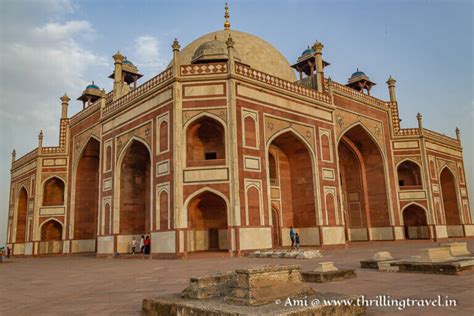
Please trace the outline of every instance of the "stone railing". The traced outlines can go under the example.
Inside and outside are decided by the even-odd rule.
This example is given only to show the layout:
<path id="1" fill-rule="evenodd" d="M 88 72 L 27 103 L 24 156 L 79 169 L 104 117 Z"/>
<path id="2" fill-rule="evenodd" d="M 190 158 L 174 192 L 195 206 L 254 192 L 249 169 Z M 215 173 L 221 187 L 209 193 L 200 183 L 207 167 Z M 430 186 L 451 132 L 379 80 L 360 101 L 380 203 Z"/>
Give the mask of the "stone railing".
<path id="1" fill-rule="evenodd" d="M 13 169 L 17 168 L 34 159 L 37 157 L 38 149 L 36 148 L 34 149 L 20 158 L 14 161 L 12 165 L 12 169 Z"/>
<path id="2" fill-rule="evenodd" d="M 283 79 L 278 78 L 274 76 L 261 72 L 250 67 L 239 63 L 235 63 L 235 70 L 237 74 L 260 81 L 273 86 L 295 93 L 327 103 L 331 103 L 331 98 L 329 95 L 318 92 L 316 90 L 310 89 Z"/>
<path id="3" fill-rule="evenodd" d="M 333 92 L 334 90 L 338 91 L 355 98 L 373 105 L 386 108 L 386 102 L 371 96 L 363 93 L 351 88 L 341 84 L 334 81 L 332 81 L 333 88 Z M 326 78 L 325 80 L 325 86 L 329 85 L 328 84 L 328 82 Z"/>
<path id="4" fill-rule="evenodd" d="M 210 63 L 208 64 L 198 64 L 184 65 L 180 66 L 180 75 L 183 76 L 204 75 L 213 74 L 218 74 L 227 73 L 227 63 Z"/>
<path id="5" fill-rule="evenodd" d="M 143 95 L 160 84 L 169 79 L 173 76 L 173 72 L 171 67 L 139 86 L 135 89 L 131 90 L 129 93 L 114 101 L 109 104 L 107 104 L 103 111 L 104 116 L 116 111 L 138 97 Z"/>
<path id="6" fill-rule="evenodd" d="M 428 137 L 435 139 L 439 139 L 442 141 L 457 147 L 460 145 L 460 142 L 456 139 L 440 133 L 424 128 L 423 129 L 423 134 Z"/>
<path id="7" fill-rule="evenodd" d="M 42 147 L 42 154 L 52 154 L 65 153 L 65 147 L 53 146 L 49 147 Z"/>

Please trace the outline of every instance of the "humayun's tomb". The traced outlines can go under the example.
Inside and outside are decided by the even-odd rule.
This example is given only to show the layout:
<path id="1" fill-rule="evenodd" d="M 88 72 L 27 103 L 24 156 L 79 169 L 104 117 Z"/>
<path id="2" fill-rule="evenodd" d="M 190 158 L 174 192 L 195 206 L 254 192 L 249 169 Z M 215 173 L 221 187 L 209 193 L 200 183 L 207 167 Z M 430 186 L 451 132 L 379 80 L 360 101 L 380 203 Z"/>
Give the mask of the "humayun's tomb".
<path id="1" fill-rule="evenodd" d="M 39 134 L 37 148 L 19 158 L 12 154 L 7 243 L 15 255 L 94 253 L 103 256 L 130 252 L 131 239 L 145 234 L 151 236 L 151 256 L 159 258 L 180 258 L 191 252 L 224 250 L 235 256 L 256 249 L 288 246 L 291 225 L 299 233 L 303 246 L 335 246 L 358 241 L 421 239 L 440 240 L 457 237 L 474 236 L 459 129 L 455 139 L 424 128 L 421 114 L 417 115 L 418 127 L 401 129 L 394 78 L 388 77 L 388 102 L 369 95 L 375 83 L 362 71 L 354 72 L 346 83 L 339 83 L 324 75 L 329 63 L 323 59 L 323 44 L 317 41 L 292 64 L 276 49 L 261 38 L 231 29 L 227 18 L 223 30 L 204 35 L 182 48 L 176 39 L 172 44 L 173 58 L 165 70 L 148 81 L 138 85 L 141 74 L 133 63 L 118 52 L 114 55 L 113 88 L 109 93 L 93 84 L 87 86 L 78 100 L 82 101 L 83 109 L 72 117 L 68 115 L 69 96 L 62 96 L 59 143 L 56 147 L 43 147 L 43 132 Z"/>

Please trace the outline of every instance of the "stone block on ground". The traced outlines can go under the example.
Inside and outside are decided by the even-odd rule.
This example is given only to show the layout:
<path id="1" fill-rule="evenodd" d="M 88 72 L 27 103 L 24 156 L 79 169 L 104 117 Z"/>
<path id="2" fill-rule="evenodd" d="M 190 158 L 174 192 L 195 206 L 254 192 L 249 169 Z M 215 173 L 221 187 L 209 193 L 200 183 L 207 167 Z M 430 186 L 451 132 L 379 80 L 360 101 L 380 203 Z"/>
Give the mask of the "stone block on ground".
<path id="1" fill-rule="evenodd" d="M 393 258 L 390 253 L 391 252 L 385 251 L 381 251 L 383 252 L 376 252 L 373 257 L 372 259 L 376 261 L 382 261 L 393 260 Z"/>
<path id="2" fill-rule="evenodd" d="M 317 266 L 314 271 L 319 272 L 326 272 L 337 271 L 338 269 L 338 268 L 334 266 L 333 262 L 321 262 L 317 264 Z"/>
<path id="3" fill-rule="evenodd" d="M 247 269 L 237 269 L 237 283 L 230 294 L 225 297 L 225 302 L 232 304 L 243 305 L 261 305 L 271 303 L 278 299 L 285 299 L 289 297 L 295 297 L 314 294 L 315 290 L 308 285 L 302 282 L 301 273 L 301 266 L 297 265 L 276 265 Z"/>
<path id="4" fill-rule="evenodd" d="M 453 242 L 451 243 L 443 243 L 442 242 L 441 247 L 445 247 L 449 249 L 450 254 L 455 257 L 462 256 L 472 256 L 467 247 L 467 242 Z"/>
<path id="5" fill-rule="evenodd" d="M 436 274 L 458 275 L 464 272 L 469 271 L 474 271 L 474 259 L 466 259 L 461 258 L 453 260 L 445 261 L 432 262 L 422 261 L 415 261 L 403 260 L 398 262 L 392 263 L 399 268 L 399 272 L 423 273 Z"/>
<path id="6" fill-rule="evenodd" d="M 198 277 L 194 277 L 190 279 L 190 284 L 182 293 L 183 298 L 199 299 L 203 299 L 222 296 L 228 295 L 236 284 L 236 278 L 237 276 L 235 272 L 226 272 L 208 276 Z"/>
<path id="7" fill-rule="evenodd" d="M 420 249 L 419 254 L 419 261 L 422 262 L 436 262 L 449 261 L 454 259 L 454 258 L 450 253 L 450 249 L 446 247 L 437 247 L 435 248 L 426 248 Z"/>
<path id="8" fill-rule="evenodd" d="M 247 256 L 254 258 L 282 258 L 303 259 L 311 259 L 315 258 L 322 257 L 322 255 L 319 250 L 312 249 L 304 250 L 298 250 L 293 249 L 289 250 L 279 250 L 257 251 L 252 252 Z"/>
<path id="9" fill-rule="evenodd" d="M 302 272 L 302 277 L 304 282 L 324 283 L 343 280 L 354 278 L 356 278 L 356 273 L 354 269 L 337 269 L 339 270 L 325 271 L 327 272 L 317 271 L 308 271 Z"/>

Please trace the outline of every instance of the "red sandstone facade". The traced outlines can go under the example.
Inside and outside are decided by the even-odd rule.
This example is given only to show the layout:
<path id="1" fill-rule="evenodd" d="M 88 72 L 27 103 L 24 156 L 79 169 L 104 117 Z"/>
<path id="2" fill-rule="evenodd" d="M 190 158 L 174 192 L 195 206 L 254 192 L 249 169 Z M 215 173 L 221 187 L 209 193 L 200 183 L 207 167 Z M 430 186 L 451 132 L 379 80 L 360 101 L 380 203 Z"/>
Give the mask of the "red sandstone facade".
<path id="1" fill-rule="evenodd" d="M 303 246 L 338 245 L 358 241 L 417 239 L 439 240 L 454 237 L 474 236 L 467 191 L 459 132 L 454 139 L 423 128 L 420 114 L 418 128 L 400 128 L 394 80 L 388 79 L 390 101 L 383 101 L 368 95 L 373 84 L 364 73 L 355 73 L 346 86 L 324 77 L 324 70 L 329 64 L 322 60 L 322 43 L 316 43 L 312 50 L 305 51 L 294 67 L 301 74 L 298 81 L 285 58 L 263 40 L 241 32 L 226 30 L 205 35 L 181 50 L 177 41 L 173 45 L 173 60 L 165 71 L 137 87 L 138 70 L 118 52 L 115 56 L 114 90 L 107 94 L 91 84 L 81 97 L 85 109 L 71 117 L 67 116 L 68 96 L 63 97 L 59 147 L 43 147 L 40 133 L 38 148 L 18 159 L 13 154 L 12 161 L 7 241 L 15 255 L 94 252 L 100 255 L 130 252 L 130 239 L 146 234 L 152 237 L 152 256 L 176 258 L 195 251 L 227 250 L 235 256 L 245 251 L 290 245 L 289 229 L 292 225 L 300 235 Z"/>

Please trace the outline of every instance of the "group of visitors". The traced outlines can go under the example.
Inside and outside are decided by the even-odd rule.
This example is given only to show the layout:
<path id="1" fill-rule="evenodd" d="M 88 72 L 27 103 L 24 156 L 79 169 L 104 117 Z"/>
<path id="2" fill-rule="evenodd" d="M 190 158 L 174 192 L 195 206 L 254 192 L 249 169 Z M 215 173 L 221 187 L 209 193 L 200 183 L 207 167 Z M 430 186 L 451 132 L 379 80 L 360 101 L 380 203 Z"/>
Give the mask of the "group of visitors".
<path id="1" fill-rule="evenodd" d="M 140 253 L 143 254 L 150 254 L 151 240 L 149 236 L 147 235 L 146 237 L 143 235 L 142 234 L 139 245 Z M 137 241 L 135 237 L 132 238 L 131 244 L 132 254 L 134 255 L 136 254 L 137 246 Z"/>
<path id="2" fill-rule="evenodd" d="M 297 250 L 299 250 L 300 244 L 300 238 L 298 234 L 299 233 L 295 233 L 294 229 L 291 225 L 290 229 L 290 233 L 291 245 L 292 249 L 296 247 Z"/>

